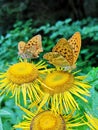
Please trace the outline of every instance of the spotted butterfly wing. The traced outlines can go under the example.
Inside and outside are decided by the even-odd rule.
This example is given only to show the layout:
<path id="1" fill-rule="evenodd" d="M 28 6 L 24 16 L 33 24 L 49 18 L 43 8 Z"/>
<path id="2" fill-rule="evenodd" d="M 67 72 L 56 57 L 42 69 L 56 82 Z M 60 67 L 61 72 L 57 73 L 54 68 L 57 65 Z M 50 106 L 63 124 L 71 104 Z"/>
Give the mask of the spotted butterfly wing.
<path id="1" fill-rule="evenodd" d="M 69 64 L 72 65 L 73 61 L 73 53 L 72 48 L 68 43 L 68 42 L 65 38 L 61 38 L 54 47 L 53 46 L 52 52 L 57 52 L 66 59 Z"/>
<path id="2" fill-rule="evenodd" d="M 80 50 L 81 46 L 81 36 L 79 32 L 76 32 L 68 41 L 69 45 L 72 47 L 73 53 L 73 63 L 74 65 L 79 55 Z"/>
<path id="3" fill-rule="evenodd" d="M 52 52 L 46 53 L 44 56 L 45 59 L 48 60 L 48 61 L 56 66 L 64 67 L 65 69 L 67 66 L 67 70 L 69 68 L 74 69 L 76 67 L 75 63 L 78 57 L 80 51 L 81 45 L 81 36 L 79 32 L 76 32 L 68 41 L 64 38 L 61 38 L 54 47 L 53 46 Z"/>
<path id="4" fill-rule="evenodd" d="M 19 55 L 23 58 L 37 58 L 39 54 L 39 53 L 43 51 L 41 39 L 41 35 L 37 35 L 33 37 L 26 43 L 22 41 L 21 42 L 20 41 L 18 45 Z"/>
<path id="5" fill-rule="evenodd" d="M 52 52 L 46 53 L 44 56 L 44 58 L 54 65 L 57 66 L 63 67 L 67 66 L 72 65 L 73 59 L 73 52 L 71 46 L 70 46 L 65 38 L 61 38 L 57 43 L 52 50 Z"/>
<path id="6" fill-rule="evenodd" d="M 41 35 L 37 35 L 35 36 L 28 41 L 26 46 L 28 49 L 29 46 L 32 47 L 35 45 L 37 53 L 38 52 L 43 52 L 42 44 Z"/>

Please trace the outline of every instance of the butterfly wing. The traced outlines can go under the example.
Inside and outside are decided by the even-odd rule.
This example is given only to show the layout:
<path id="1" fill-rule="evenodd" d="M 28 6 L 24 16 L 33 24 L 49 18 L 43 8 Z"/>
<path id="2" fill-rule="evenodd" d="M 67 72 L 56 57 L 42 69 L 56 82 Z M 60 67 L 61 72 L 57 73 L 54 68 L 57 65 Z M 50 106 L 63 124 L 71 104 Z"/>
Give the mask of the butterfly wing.
<path id="1" fill-rule="evenodd" d="M 69 45 L 72 47 L 73 53 L 73 63 L 72 63 L 73 65 L 76 61 L 79 55 L 80 50 L 81 46 L 81 36 L 79 32 L 76 32 L 68 41 Z"/>
<path id="2" fill-rule="evenodd" d="M 61 38 L 54 47 L 53 46 L 52 52 L 59 52 L 57 53 L 63 57 L 63 61 L 65 58 L 66 60 L 70 66 L 72 65 L 73 61 L 73 53 L 72 48 L 69 44 L 67 40 L 65 38 Z M 61 62 L 62 62 L 62 61 L 61 60 Z"/>
<path id="3" fill-rule="evenodd" d="M 28 41 L 26 46 L 28 49 L 29 47 L 32 54 L 33 52 L 36 56 L 37 53 L 37 55 L 41 52 L 43 52 L 42 43 L 42 42 L 41 38 L 42 40 L 41 35 L 37 35 L 35 36 Z"/>
<path id="4" fill-rule="evenodd" d="M 18 48 L 19 54 L 22 54 L 24 52 L 25 44 L 26 46 L 25 42 L 21 41 L 18 43 Z"/>
<path id="5" fill-rule="evenodd" d="M 22 41 L 21 40 L 18 44 L 18 53 L 23 59 L 28 58 L 32 57 L 31 56 L 31 54 L 25 50 L 26 43 Z"/>
<path id="6" fill-rule="evenodd" d="M 49 61 L 49 63 L 54 64 L 52 65 L 62 67 L 69 66 L 69 64 L 65 58 L 57 52 L 50 52 L 45 54 L 44 54 L 43 58 Z"/>
<path id="7" fill-rule="evenodd" d="M 37 58 L 39 54 L 39 53 L 43 51 L 41 39 L 41 35 L 37 35 L 33 37 L 27 42 L 27 44 L 24 42 L 19 42 L 18 46 L 19 54 L 22 58 Z"/>

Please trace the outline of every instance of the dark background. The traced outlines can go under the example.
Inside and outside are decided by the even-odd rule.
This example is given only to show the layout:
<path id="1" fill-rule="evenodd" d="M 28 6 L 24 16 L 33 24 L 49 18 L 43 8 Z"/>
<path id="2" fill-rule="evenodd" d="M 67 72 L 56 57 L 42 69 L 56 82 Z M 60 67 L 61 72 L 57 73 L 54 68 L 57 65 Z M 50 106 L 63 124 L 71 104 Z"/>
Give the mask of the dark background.
<path id="1" fill-rule="evenodd" d="M 33 19 L 34 21 L 34 25 L 37 26 L 39 26 L 48 23 L 54 24 L 57 20 L 64 20 L 67 18 L 71 18 L 75 21 L 76 20 L 80 20 L 87 17 L 91 16 L 92 17 L 98 17 L 98 0 L 0 0 L 0 30 L 1 34 L 5 34 L 7 29 L 12 29 L 13 26 L 12 26 L 15 22 L 20 20 L 25 21 L 29 19 Z"/>

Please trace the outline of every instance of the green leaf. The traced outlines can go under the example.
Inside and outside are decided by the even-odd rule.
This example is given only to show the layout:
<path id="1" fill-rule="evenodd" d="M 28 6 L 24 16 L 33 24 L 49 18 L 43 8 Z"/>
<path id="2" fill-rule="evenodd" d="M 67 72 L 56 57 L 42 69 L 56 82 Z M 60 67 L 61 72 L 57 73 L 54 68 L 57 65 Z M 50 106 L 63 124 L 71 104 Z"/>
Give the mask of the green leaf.
<path id="1" fill-rule="evenodd" d="M 0 116 L 0 130 L 3 130 L 3 126 L 2 121 Z"/>
<path id="2" fill-rule="evenodd" d="M 11 116 L 11 113 L 8 111 L 4 109 L 1 109 L 0 112 L 0 116 L 3 117 L 7 116 Z"/>

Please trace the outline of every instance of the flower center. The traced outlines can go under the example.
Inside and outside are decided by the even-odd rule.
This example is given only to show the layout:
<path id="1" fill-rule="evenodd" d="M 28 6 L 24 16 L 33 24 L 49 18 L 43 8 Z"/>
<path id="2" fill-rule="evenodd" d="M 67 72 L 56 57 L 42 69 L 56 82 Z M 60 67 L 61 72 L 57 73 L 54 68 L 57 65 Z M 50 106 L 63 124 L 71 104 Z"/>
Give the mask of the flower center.
<path id="1" fill-rule="evenodd" d="M 39 114 L 33 119 L 31 123 L 30 130 L 65 130 L 65 124 L 64 120 L 60 115 L 56 114 L 52 113 L 54 112 L 48 111 L 44 111 L 46 112 L 43 112 Z"/>
<path id="2" fill-rule="evenodd" d="M 35 65 L 31 64 L 32 63 L 23 62 L 19 62 L 21 63 L 17 63 L 13 65 L 8 69 L 7 74 L 7 78 L 13 82 L 13 83 L 20 84 L 31 82 L 35 79 L 37 78 L 38 74 L 38 70 Z"/>
<path id="3" fill-rule="evenodd" d="M 53 72 L 48 74 L 44 80 L 43 83 L 44 81 L 45 85 L 49 86 L 47 87 L 42 86 L 45 92 L 47 92 L 51 94 L 57 93 L 61 93 L 65 91 L 66 90 L 67 90 L 72 87 L 74 79 L 73 75 L 70 73 L 62 71 L 55 71 Z M 49 88 L 51 89 L 48 89 Z"/>

